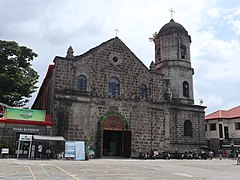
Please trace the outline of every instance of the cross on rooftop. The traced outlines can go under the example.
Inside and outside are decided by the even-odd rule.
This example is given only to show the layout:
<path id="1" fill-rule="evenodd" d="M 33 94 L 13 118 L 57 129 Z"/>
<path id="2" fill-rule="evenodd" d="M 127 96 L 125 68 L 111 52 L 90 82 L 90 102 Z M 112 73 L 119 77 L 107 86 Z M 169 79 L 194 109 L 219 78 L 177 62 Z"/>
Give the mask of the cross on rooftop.
<path id="1" fill-rule="evenodd" d="M 117 38 L 117 34 L 119 30 L 117 28 L 113 30 L 116 31 L 116 36 Z"/>
<path id="2" fill-rule="evenodd" d="M 172 7 L 171 10 L 169 10 L 171 13 L 171 19 L 173 19 L 173 13 L 175 13 L 175 11 L 173 11 Z"/>

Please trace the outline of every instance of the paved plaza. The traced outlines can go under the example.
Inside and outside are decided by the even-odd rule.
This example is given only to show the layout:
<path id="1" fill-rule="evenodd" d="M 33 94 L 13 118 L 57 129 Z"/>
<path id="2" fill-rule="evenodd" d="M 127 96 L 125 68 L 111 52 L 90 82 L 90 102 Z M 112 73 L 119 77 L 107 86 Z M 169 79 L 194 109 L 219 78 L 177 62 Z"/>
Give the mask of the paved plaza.
<path id="1" fill-rule="evenodd" d="M 190 179 L 199 180 L 240 180 L 240 166 L 236 165 L 236 160 L 230 159 L 218 160 L 220 159 L 206 160 L 148 160 L 126 159 L 92 159 L 88 161 L 57 160 L 38 160 L 16 159 L 0 159 L 1 168 L 0 169 L 0 179 L 15 180 L 64 180 L 104 180 L 171 180 L 186 180 Z"/>

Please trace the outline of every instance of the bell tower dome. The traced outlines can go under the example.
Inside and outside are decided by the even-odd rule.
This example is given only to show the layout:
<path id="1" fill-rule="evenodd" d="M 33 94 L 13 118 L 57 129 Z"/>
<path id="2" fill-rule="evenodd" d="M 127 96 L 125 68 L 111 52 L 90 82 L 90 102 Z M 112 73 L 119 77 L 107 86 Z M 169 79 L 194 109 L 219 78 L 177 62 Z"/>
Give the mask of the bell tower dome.
<path id="1" fill-rule="evenodd" d="M 171 101 L 180 103 L 189 104 L 194 104 L 193 93 L 193 77 L 194 71 L 191 67 L 190 46 L 191 42 L 191 38 L 185 28 L 180 24 L 171 19 L 169 23 L 165 24 L 156 35 L 153 40 L 155 44 L 155 60 L 156 70 L 164 74 L 164 78 L 166 82 L 167 89 L 167 93 L 171 92 Z"/>

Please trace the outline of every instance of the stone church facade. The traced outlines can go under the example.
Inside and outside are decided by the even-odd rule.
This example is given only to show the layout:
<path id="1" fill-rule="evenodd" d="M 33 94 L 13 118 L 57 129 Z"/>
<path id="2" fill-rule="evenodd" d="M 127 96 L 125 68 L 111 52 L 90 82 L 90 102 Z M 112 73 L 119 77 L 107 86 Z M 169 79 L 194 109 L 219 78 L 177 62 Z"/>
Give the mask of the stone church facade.
<path id="1" fill-rule="evenodd" d="M 161 150 L 173 150 L 177 149 L 188 150 L 197 149 L 206 144 L 205 139 L 204 118 L 205 114 L 203 106 L 194 105 L 193 90 L 193 76 L 194 72 L 191 66 L 190 45 L 192 39 L 184 27 L 173 20 L 163 26 L 153 39 L 155 46 L 155 59 L 148 68 L 143 63 L 118 37 L 113 38 L 91 49 L 83 54 L 75 56 L 72 47 L 69 47 L 66 57 L 55 56 L 54 65 L 50 65 L 48 71 L 32 108 L 35 109 L 46 109 L 47 113 L 52 115 L 52 119 L 54 124 L 51 135 L 61 135 L 67 140 L 84 140 L 88 146 L 95 151 L 97 157 L 106 156 L 115 156 L 128 157 L 137 156 L 140 150 L 146 152 L 152 149 Z"/>

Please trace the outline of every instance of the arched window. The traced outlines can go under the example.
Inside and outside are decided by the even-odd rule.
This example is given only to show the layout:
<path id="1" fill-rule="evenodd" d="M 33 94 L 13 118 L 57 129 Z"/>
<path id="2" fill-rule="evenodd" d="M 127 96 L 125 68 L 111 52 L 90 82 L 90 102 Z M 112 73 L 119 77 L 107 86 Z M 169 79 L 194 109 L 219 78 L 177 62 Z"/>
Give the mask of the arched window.
<path id="1" fill-rule="evenodd" d="M 184 123 L 184 136 L 191 136 L 192 138 L 192 124 L 190 120 L 186 120 Z"/>
<path id="2" fill-rule="evenodd" d="M 186 59 L 186 46 L 185 45 L 181 45 L 181 59 Z"/>
<path id="3" fill-rule="evenodd" d="M 147 86 L 145 84 L 141 84 L 140 89 L 140 98 L 142 99 L 146 99 L 147 97 Z"/>
<path id="4" fill-rule="evenodd" d="M 161 60 L 161 52 L 160 47 L 156 47 L 155 45 L 156 53 L 155 51 L 155 56 L 157 60 Z"/>
<path id="5" fill-rule="evenodd" d="M 185 97 L 189 97 L 189 85 L 187 81 L 184 81 L 183 84 L 183 96 Z"/>
<path id="6" fill-rule="evenodd" d="M 86 76 L 82 75 L 80 75 L 77 80 L 77 89 L 82 92 L 86 92 L 87 90 L 87 80 Z"/>
<path id="7" fill-rule="evenodd" d="M 114 96 L 120 95 L 120 83 L 118 79 L 114 77 L 113 79 L 112 77 L 109 81 L 109 85 L 108 92 L 109 95 Z"/>

